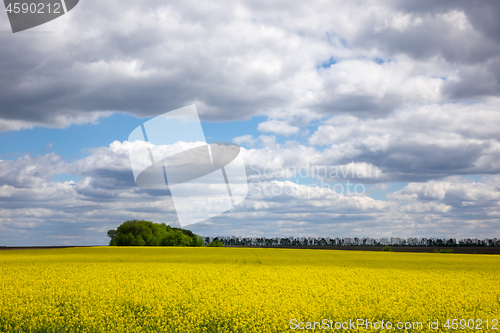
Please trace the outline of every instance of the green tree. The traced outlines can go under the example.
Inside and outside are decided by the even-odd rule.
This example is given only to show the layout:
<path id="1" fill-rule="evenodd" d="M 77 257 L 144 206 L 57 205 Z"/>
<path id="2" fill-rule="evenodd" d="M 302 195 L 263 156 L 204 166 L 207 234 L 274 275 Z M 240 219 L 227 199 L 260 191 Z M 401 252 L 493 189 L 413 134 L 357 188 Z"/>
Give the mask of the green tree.
<path id="1" fill-rule="evenodd" d="M 210 247 L 224 247 L 223 243 L 218 239 L 217 238 L 215 239 L 207 245 Z"/>
<path id="2" fill-rule="evenodd" d="M 194 242 L 193 246 L 198 247 L 203 247 L 205 242 L 203 238 L 203 237 L 197 235 L 196 234 L 194 238 Z"/>
<path id="3" fill-rule="evenodd" d="M 175 228 L 168 226 L 163 223 L 159 224 L 148 221 L 140 220 L 128 220 L 121 224 L 117 229 L 110 230 L 106 233 L 110 239 L 110 246 L 204 246 L 204 240 L 199 236 L 194 234 L 192 231 L 179 228 Z"/>
<path id="4" fill-rule="evenodd" d="M 142 236 L 142 235 L 138 234 L 135 238 L 131 243 L 132 246 L 144 246 L 146 243 Z"/>
<path id="5" fill-rule="evenodd" d="M 131 246 L 133 241 L 135 238 L 131 231 L 129 233 L 122 236 L 121 239 L 121 244 L 118 243 L 117 245 L 127 246 Z"/>

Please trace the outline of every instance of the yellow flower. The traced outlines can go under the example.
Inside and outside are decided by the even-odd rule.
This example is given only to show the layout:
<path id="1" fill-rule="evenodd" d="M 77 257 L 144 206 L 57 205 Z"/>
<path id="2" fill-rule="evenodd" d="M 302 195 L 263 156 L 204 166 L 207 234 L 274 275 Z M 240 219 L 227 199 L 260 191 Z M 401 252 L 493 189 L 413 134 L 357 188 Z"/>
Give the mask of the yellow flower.
<path id="1" fill-rule="evenodd" d="M 500 319 L 500 256 L 462 255 L 438 256 L 429 254 L 391 253 L 340 251 L 230 248 L 139 248 L 97 247 L 47 250 L 0 251 L 0 332 L 189 332 L 291 332 L 292 323 L 319 327 L 340 325 L 358 320 L 371 323 L 392 322 L 393 328 L 372 330 L 378 332 L 405 332 L 411 329 L 394 330 L 397 323 L 423 323 L 423 331 L 450 332 L 444 326 L 447 319 L 485 320 Z M 439 320 L 439 330 L 428 330 L 428 324 Z"/>

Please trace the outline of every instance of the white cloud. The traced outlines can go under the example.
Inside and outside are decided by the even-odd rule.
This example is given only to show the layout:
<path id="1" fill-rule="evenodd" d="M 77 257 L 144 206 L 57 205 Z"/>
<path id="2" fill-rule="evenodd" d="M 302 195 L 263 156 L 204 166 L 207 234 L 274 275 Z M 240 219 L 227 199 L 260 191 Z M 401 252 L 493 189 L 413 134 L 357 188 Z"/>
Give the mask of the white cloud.
<path id="1" fill-rule="evenodd" d="M 295 134 L 300 130 L 299 127 L 289 125 L 283 121 L 275 120 L 270 120 L 259 124 L 257 129 L 261 132 L 264 133 L 273 133 L 285 136 L 289 136 L 293 134 Z"/>
<path id="2" fill-rule="evenodd" d="M 436 213 L 447 213 L 454 207 L 440 203 L 436 203 L 432 202 L 426 203 L 417 202 L 417 203 L 408 204 L 401 207 L 401 211 L 407 213 L 425 213 L 429 212 Z"/>
<path id="3" fill-rule="evenodd" d="M 481 182 L 475 182 L 456 176 L 439 181 L 433 180 L 423 183 L 411 183 L 403 189 L 388 195 L 388 202 L 370 198 L 364 186 L 354 189 L 354 185 L 372 180 L 368 178 L 347 176 L 330 182 L 311 181 L 311 177 L 297 179 L 293 182 L 275 172 L 291 166 L 297 167 L 304 166 L 304 161 L 324 162 L 324 155 L 313 148 L 289 143 L 285 145 L 266 146 L 260 149 L 241 149 L 245 161 L 254 163 L 249 170 L 267 171 L 272 177 L 249 173 L 250 191 L 248 199 L 228 213 L 191 227 L 195 232 L 213 235 L 239 232 L 245 235 L 304 235 L 393 236 L 464 235 L 476 224 L 483 226 L 475 231 L 476 236 L 488 236 L 495 227 L 500 216 L 498 208 L 500 201 L 498 176 L 490 177 Z M 106 242 L 105 231 L 128 219 L 139 218 L 158 222 L 177 223 L 173 201 L 164 191 L 140 189 L 135 185 L 127 155 L 128 142 L 114 142 L 110 146 L 90 150 L 91 155 L 76 161 L 66 161 L 52 153 L 34 158 L 22 157 L 16 160 L 0 162 L 4 184 L 0 189 L 0 201 L 2 242 L 20 242 L 34 244 L 53 244 L 67 236 L 75 237 L 72 244 L 101 244 Z M 51 182 L 51 174 L 41 175 L 50 170 L 54 172 L 72 173 L 80 176 L 81 181 Z M 336 166 L 347 168 L 348 172 L 363 173 L 372 166 L 364 162 Z M 6 173 L 14 165 L 19 166 L 16 172 Z M 450 226 L 459 230 L 454 234 Z M 347 177 L 351 184 L 344 183 Z"/>
<path id="4" fill-rule="evenodd" d="M 242 135 L 244 136 L 240 136 L 233 139 L 233 142 L 239 145 L 245 144 L 246 145 L 249 147 L 253 147 L 256 141 L 253 137 L 252 135 Z"/>
<path id="5" fill-rule="evenodd" d="M 325 2 L 305 5 L 299 2 L 268 4 L 262 2 L 216 3 L 207 4 L 196 0 L 167 5 L 160 1 L 150 1 L 146 7 L 141 2 L 112 0 L 105 2 L 92 0 L 75 8 L 70 14 L 34 29 L 63 32 L 44 35 L 43 44 L 35 34 L 18 38 L 4 34 L 0 54 L 4 61 L 0 67 L 4 79 L 0 80 L 0 130 L 15 130 L 37 126 L 61 127 L 93 121 L 117 111 L 142 116 L 157 115 L 196 102 L 204 120 L 224 120 L 247 119 L 254 115 L 268 115 L 271 121 L 260 126 L 263 131 L 287 135 L 297 133 L 300 126 L 286 120 L 294 115 L 310 120 L 340 112 L 381 116 L 413 103 L 436 103 L 498 95 L 500 88 L 497 66 L 500 44 L 495 38 L 495 28 L 481 21 L 479 14 L 469 4 L 444 5 L 438 8 L 432 5 L 359 2 Z M 272 123 L 282 118 L 286 123 Z M 117 6 L 126 10 L 116 11 Z"/>
<path id="6" fill-rule="evenodd" d="M 498 229 L 499 211 L 500 135 L 498 131 L 500 95 L 500 19 L 484 20 L 485 13 L 494 18 L 500 15 L 496 4 L 485 3 L 481 8 L 466 2 L 435 3 L 416 1 L 369 2 L 263 2 L 213 3 L 192 0 L 170 4 L 155 0 L 149 2 L 88 0 L 66 15 L 32 31 L 51 30 L 61 33 L 41 35 L 1 35 L 0 131 L 46 126 L 59 128 L 90 122 L 119 111 L 144 118 L 196 102 L 203 120 L 247 120 L 256 115 L 269 117 L 258 125 L 259 138 L 243 133 L 232 141 L 249 149 L 241 148 L 249 177 L 262 191 L 271 189 L 291 192 L 254 195 L 232 212 L 193 228 L 203 233 L 231 232 L 305 235 L 322 233 L 349 236 L 356 230 L 358 236 L 465 235 L 486 235 Z M 133 217 L 175 224 L 176 218 L 173 204 L 165 192 L 139 189 L 135 185 L 128 154 L 133 143 L 113 142 L 110 146 L 90 149 L 89 156 L 72 162 L 52 153 L 35 157 L 25 156 L 12 161 L 0 160 L 0 214 L 1 242 L 12 235 L 35 242 L 39 239 L 78 240 L 85 244 L 105 242 L 105 230 Z M 372 189 L 386 191 L 388 182 L 411 183 L 403 189 L 387 196 L 388 201 L 375 200 L 365 195 L 340 195 L 329 189 L 315 187 L 323 183 L 342 185 L 348 181 L 365 185 L 376 184 Z M 78 182 L 51 182 L 54 176 L 67 173 L 81 177 Z M 307 171 L 307 183 L 289 182 L 301 169 Z M 461 175 L 493 175 L 480 182 L 461 179 Z M 311 175 L 311 171 L 327 167 L 328 176 Z M 153 147 L 161 155 L 167 147 Z M 69 223 L 68 234 L 58 234 Z M 285 140 L 292 135 L 300 142 Z M 7 31 L 6 21 L 0 24 Z"/>
<path id="7" fill-rule="evenodd" d="M 464 205 L 470 205 L 471 203 L 480 204 L 487 204 L 487 202 L 492 202 L 496 204 L 500 203 L 500 192 L 498 191 L 500 184 L 500 178 L 497 176 L 487 178 L 485 182 L 477 182 L 469 181 L 458 176 L 454 176 L 439 181 L 433 180 L 423 183 L 411 183 L 401 190 L 388 196 L 392 199 L 402 201 L 417 201 L 421 200 L 428 201 L 440 201 L 453 203 L 457 206 Z"/>
<path id="8" fill-rule="evenodd" d="M 309 138 L 309 143 L 313 145 L 326 146 L 323 153 L 336 151 L 337 161 L 353 160 L 366 162 L 377 166 L 384 172 L 392 175 L 393 180 L 409 181 L 418 179 L 423 180 L 458 174 L 494 174 L 500 172 L 499 136 L 496 124 L 500 121 L 497 110 L 500 105 L 496 98 L 486 102 L 467 105 L 445 104 L 440 105 L 436 104 L 402 109 L 385 118 L 360 118 L 340 116 L 331 118 L 318 128 Z"/>

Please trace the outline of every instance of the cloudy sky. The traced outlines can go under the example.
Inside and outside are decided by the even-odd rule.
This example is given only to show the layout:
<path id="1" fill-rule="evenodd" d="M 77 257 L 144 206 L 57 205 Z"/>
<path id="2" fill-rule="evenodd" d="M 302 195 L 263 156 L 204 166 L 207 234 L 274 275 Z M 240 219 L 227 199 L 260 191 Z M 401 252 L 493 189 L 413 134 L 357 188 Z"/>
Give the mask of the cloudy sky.
<path id="1" fill-rule="evenodd" d="M 106 231 L 131 218 L 178 224 L 174 203 L 166 191 L 141 189 L 135 184 L 128 152 L 128 134 L 143 122 L 168 111 L 196 104 L 207 142 L 233 142 L 241 146 L 251 191 L 246 200 L 231 211 L 188 228 L 204 236 L 233 236 L 500 237 L 500 3 L 496 1 L 341 1 L 305 2 L 295 1 L 181 1 L 82 0 L 71 12 L 51 22 L 13 35 L 5 10 L 0 12 L 0 245 L 94 245 L 107 244 Z"/>

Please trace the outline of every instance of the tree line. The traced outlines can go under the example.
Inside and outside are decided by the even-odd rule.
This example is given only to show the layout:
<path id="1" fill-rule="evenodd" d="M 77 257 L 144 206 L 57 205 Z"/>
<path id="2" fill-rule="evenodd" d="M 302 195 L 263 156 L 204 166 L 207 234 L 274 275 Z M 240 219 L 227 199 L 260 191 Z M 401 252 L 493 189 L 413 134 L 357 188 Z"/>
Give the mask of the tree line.
<path id="1" fill-rule="evenodd" d="M 210 237 L 202 237 L 189 230 L 143 220 L 127 220 L 116 229 L 109 230 L 107 234 L 110 239 L 110 246 L 208 246 L 212 247 L 238 245 L 243 246 L 396 246 L 433 247 L 437 246 L 456 247 L 500 247 L 500 239 L 494 238 L 479 239 L 475 238 L 458 239 L 452 238 L 401 238 L 397 237 L 385 238 L 355 237 L 338 237 L 334 238 L 326 237 L 238 237 L 234 236 Z"/>
<path id="2" fill-rule="evenodd" d="M 269 238 L 263 237 L 230 237 L 225 236 L 221 237 L 204 237 L 205 245 L 217 239 L 224 245 L 263 246 L 410 246 L 421 247 L 430 246 L 465 247 L 469 246 L 480 247 L 500 247 L 500 239 L 494 238 L 479 239 L 475 238 L 458 239 L 452 238 L 404 238 L 394 237 L 390 238 L 350 237 L 338 237 L 334 238 L 326 237 L 286 237 L 282 238 L 278 237 L 273 237 Z"/>

